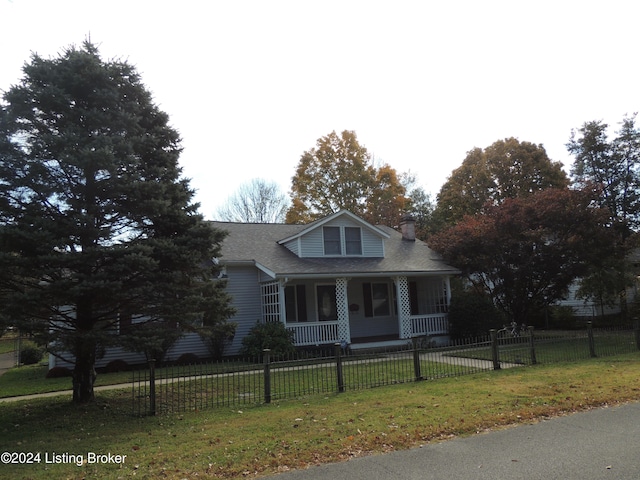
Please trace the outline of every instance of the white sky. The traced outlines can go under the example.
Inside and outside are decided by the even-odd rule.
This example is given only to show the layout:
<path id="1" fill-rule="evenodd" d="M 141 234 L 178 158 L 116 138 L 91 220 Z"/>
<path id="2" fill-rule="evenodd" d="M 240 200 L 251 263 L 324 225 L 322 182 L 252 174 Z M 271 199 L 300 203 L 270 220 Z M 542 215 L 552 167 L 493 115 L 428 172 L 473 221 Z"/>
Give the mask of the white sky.
<path id="1" fill-rule="evenodd" d="M 184 151 L 181 160 L 185 175 L 191 179 L 206 219 L 243 183 L 255 177 L 276 181 L 287 193 L 301 153 L 314 147 L 317 139 L 333 131 L 352 130 L 378 161 L 417 174 L 420 185 L 435 196 L 450 173 L 461 164 L 468 151 L 510 136 L 544 145 L 550 157 L 571 166 L 565 146 L 572 131 L 587 121 L 602 120 L 615 127 L 625 114 L 640 111 L 640 2 L 611 0 L 461 1 L 238 0 L 180 1 L 0 0 L 0 91 L 20 82 L 22 66 L 33 51 L 45 57 L 56 56 L 69 44 L 80 44 L 89 34 L 105 59 L 122 58 L 137 66 L 148 89 L 182 135 Z"/>

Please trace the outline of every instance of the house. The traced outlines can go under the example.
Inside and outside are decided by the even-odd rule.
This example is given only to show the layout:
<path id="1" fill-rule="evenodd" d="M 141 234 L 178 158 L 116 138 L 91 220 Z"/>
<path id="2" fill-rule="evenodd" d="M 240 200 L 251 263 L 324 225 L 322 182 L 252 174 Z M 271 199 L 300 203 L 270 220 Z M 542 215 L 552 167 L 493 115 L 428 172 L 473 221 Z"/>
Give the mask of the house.
<path id="1" fill-rule="evenodd" d="M 229 232 L 221 247 L 221 258 L 215 259 L 221 267 L 221 278 L 225 279 L 237 314 L 229 320 L 237 324 L 235 337 L 225 350 L 226 355 L 240 354 L 243 338 L 257 322 L 282 322 L 293 332 L 296 346 L 309 346 L 345 343 L 354 347 L 369 345 L 375 341 L 406 343 L 411 337 L 423 335 L 446 335 L 448 331 L 448 309 L 451 294 L 449 277 L 460 272 L 448 265 L 423 242 L 415 238 L 415 220 L 406 216 L 400 223 L 400 232 L 385 226 L 374 226 L 348 211 L 343 210 L 306 225 L 211 222 L 214 227 Z M 208 351 L 197 333 L 187 333 L 175 343 L 167 353 L 166 360 L 176 360 L 186 352 L 203 358 L 208 356 Z M 144 356 L 117 348 L 109 348 L 95 366 L 102 367 L 115 360 L 123 360 L 130 364 L 144 363 Z M 70 365 L 50 356 L 50 367 Z"/>
<path id="2" fill-rule="evenodd" d="M 398 341 L 421 335 L 446 335 L 448 331 L 448 308 L 451 296 L 449 278 L 460 272 L 448 265 L 423 242 L 415 238 L 415 221 L 407 216 L 401 221 L 399 232 L 389 227 L 372 225 L 348 211 L 343 210 L 307 225 L 226 223 L 214 221 L 213 226 L 229 233 L 222 246 L 221 266 L 237 312 L 232 321 L 238 324 L 235 338 L 227 353 L 239 353 L 242 339 L 256 322 L 281 321 L 294 333 L 294 343 L 299 346 L 345 343 L 355 346 L 377 340 Z"/>
<path id="3" fill-rule="evenodd" d="M 623 291 L 610 303 L 597 301 L 598 299 L 590 297 L 586 298 L 579 296 L 580 282 L 580 278 L 573 282 L 569 287 L 566 297 L 556 303 L 557 306 L 566 307 L 570 307 L 575 317 L 581 318 L 585 319 L 619 314 L 626 308 L 638 300 L 638 293 L 640 289 L 640 248 L 634 248 L 626 257 L 628 279 L 628 283 Z M 622 303 L 626 303 L 625 307 Z"/>

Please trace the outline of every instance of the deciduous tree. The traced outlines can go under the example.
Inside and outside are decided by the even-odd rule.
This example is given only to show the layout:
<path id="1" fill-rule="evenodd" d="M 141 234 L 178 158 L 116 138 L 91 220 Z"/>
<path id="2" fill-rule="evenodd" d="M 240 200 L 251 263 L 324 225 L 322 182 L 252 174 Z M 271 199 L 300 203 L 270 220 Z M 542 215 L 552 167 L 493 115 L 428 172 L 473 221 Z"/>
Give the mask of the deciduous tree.
<path id="1" fill-rule="evenodd" d="M 405 196 L 405 188 L 398 177 L 396 170 L 391 167 L 387 164 L 385 164 L 375 170 L 375 175 L 371 192 L 366 200 L 365 210 L 363 213 L 363 218 L 374 225 L 379 224 L 393 227 L 397 225 L 402 215 L 406 210 L 408 206 L 407 199 Z"/>
<path id="2" fill-rule="evenodd" d="M 386 164 L 377 169 L 372 165 L 371 157 L 366 148 L 359 144 L 354 131 L 343 131 L 339 136 L 335 131 L 317 140 L 316 147 L 303 153 L 292 181 L 291 194 L 291 205 L 286 216 L 287 223 L 307 223 L 343 209 L 346 209 L 374 224 L 386 224 L 392 226 L 398 222 L 406 203 L 405 190 L 395 170 Z"/>
<path id="3" fill-rule="evenodd" d="M 461 269 L 473 286 L 480 291 L 489 293 L 495 304 L 513 321 L 524 324 L 532 311 L 561 299 L 574 279 L 583 275 L 611 248 L 611 237 L 606 226 L 607 220 L 602 209 L 590 205 L 593 197 L 588 193 L 566 189 L 546 189 L 525 197 L 509 198 L 498 204 L 487 207 L 479 214 L 465 216 L 461 221 L 431 237 L 430 246 L 442 254 L 449 263 Z"/>
<path id="4" fill-rule="evenodd" d="M 222 221 L 252 223 L 282 223 L 285 218 L 288 206 L 288 199 L 275 182 L 271 182 L 261 179 L 254 179 L 249 182 L 241 185 L 237 192 L 233 194 L 217 212 L 216 218 Z"/>
<path id="5" fill-rule="evenodd" d="M 168 115 L 158 109 L 133 66 L 118 60 L 103 61 L 94 45 L 86 41 L 81 48 L 69 47 L 58 58 L 46 59 L 34 54 L 23 70 L 23 79 L 5 93 L 0 112 L 0 288 L 4 292 L 2 309 L 14 324 L 33 329 L 57 356 L 69 352 L 75 364 L 73 375 L 73 401 L 81 404 L 93 400 L 94 366 L 101 350 L 120 341 L 122 335 L 145 323 L 198 321 L 206 311 L 222 322 L 231 314 L 223 284 L 215 283 L 216 269 L 210 259 L 219 255 L 219 247 L 225 233 L 211 229 L 199 213 L 187 180 L 182 178 L 178 160 L 181 151 L 179 133 L 169 125 Z"/>
<path id="6" fill-rule="evenodd" d="M 439 192 L 433 217 L 438 229 L 458 223 L 465 215 L 472 215 L 482 212 L 485 206 L 499 204 L 509 198 L 523 197 L 547 188 L 559 188 L 566 187 L 569 181 L 562 169 L 561 163 L 550 160 L 543 146 L 527 142 L 521 142 L 515 138 L 509 138 L 495 142 L 485 149 L 475 148 L 470 151 L 460 167 L 454 170 Z"/>
<path id="7" fill-rule="evenodd" d="M 375 175 L 374 167 L 370 164 L 370 155 L 365 147 L 360 145 L 354 132 L 345 130 L 339 136 L 335 131 L 317 140 L 316 147 L 303 153 L 292 181 L 291 193 L 292 205 L 287 214 L 287 223 L 307 223 L 345 208 L 358 216 L 365 215 L 366 201 L 372 191 Z"/>
<path id="8" fill-rule="evenodd" d="M 409 172 L 405 172 L 401 177 L 401 182 L 406 191 L 405 212 L 415 219 L 415 231 L 416 237 L 425 241 L 432 230 L 432 218 L 434 207 L 431 197 L 423 188 L 417 185 L 417 178 Z"/>

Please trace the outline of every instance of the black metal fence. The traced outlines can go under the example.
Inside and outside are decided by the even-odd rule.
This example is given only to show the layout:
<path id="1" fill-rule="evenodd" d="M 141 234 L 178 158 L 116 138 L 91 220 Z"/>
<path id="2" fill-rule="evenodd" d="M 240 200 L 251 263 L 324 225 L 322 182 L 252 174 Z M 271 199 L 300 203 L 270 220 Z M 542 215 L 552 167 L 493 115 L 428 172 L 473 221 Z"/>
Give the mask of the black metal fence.
<path id="1" fill-rule="evenodd" d="M 452 342 L 446 345 L 434 346 L 431 339 L 422 337 L 413 339 L 403 347 L 392 349 L 346 350 L 337 345 L 332 348 L 302 353 L 296 357 L 274 358 L 267 350 L 261 360 L 232 360 L 183 366 L 165 366 L 158 369 L 152 361 L 148 370 L 134 372 L 132 386 L 132 413 L 140 416 L 200 410 L 207 408 L 249 405 L 270 402 L 276 400 L 370 388 L 378 386 L 464 375 L 484 371 L 538 364 L 571 361 L 640 351 L 640 330 L 639 326 L 613 329 L 593 329 L 589 323 L 584 331 L 534 333 L 533 328 L 511 332 L 506 329 L 495 331 L 484 337 Z"/>

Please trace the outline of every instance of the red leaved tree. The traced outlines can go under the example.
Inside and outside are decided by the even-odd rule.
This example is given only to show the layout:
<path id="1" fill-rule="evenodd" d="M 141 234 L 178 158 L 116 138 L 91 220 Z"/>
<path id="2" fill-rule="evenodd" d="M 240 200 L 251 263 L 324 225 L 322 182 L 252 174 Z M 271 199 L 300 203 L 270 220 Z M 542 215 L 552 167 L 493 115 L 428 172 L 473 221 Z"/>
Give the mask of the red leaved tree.
<path id="1" fill-rule="evenodd" d="M 459 268 L 475 288 L 490 295 L 497 307 L 507 314 L 511 322 L 526 323 L 528 316 L 532 311 L 561 299 L 565 295 L 570 284 L 577 278 L 586 274 L 612 246 L 607 225 L 607 214 L 593 204 L 590 192 L 550 188 L 525 197 L 505 199 L 502 204 L 486 206 L 482 214 L 466 216 L 457 224 L 431 237 L 430 246 L 443 255 L 447 262 Z"/>

